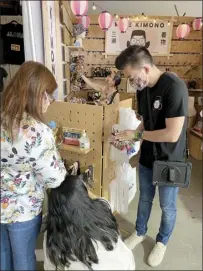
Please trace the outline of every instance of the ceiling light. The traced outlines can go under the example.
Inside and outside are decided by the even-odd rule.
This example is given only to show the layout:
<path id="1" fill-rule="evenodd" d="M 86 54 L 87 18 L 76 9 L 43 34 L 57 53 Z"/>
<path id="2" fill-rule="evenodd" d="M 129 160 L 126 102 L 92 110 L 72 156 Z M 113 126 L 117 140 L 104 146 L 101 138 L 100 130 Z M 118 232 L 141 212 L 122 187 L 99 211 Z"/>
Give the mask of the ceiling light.
<path id="1" fill-rule="evenodd" d="M 94 3 L 93 4 L 92 9 L 95 10 L 96 10 L 96 7 Z"/>

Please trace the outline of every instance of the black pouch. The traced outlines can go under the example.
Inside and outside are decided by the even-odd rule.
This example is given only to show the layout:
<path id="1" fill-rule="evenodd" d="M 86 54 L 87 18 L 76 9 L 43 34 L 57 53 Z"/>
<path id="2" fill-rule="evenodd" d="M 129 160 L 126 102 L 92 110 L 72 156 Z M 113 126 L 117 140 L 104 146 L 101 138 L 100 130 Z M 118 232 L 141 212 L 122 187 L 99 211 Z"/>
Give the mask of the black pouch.
<path id="1" fill-rule="evenodd" d="M 155 158 L 155 162 L 153 164 L 153 185 L 157 186 L 161 186 L 184 187 L 188 187 L 190 184 L 192 165 L 190 162 L 186 161 L 187 162 L 173 161 L 163 161 L 157 160 L 158 154 L 157 156 L 157 151 L 155 143 L 153 143 L 153 153 Z M 149 94 L 149 90 L 147 90 L 147 98 L 149 115 L 150 125 L 150 129 L 153 130 L 153 123 L 151 109 L 150 99 Z M 189 155 L 189 151 L 187 141 L 187 131 L 186 134 L 186 157 L 187 159 Z"/>

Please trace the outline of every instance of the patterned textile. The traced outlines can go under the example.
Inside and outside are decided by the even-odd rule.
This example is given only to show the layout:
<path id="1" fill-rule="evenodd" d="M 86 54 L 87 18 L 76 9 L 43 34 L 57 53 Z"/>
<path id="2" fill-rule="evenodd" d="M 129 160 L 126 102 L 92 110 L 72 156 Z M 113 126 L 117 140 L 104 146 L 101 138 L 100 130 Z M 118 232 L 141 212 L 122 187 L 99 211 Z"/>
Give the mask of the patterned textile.
<path id="1" fill-rule="evenodd" d="M 51 129 L 43 123 L 37 121 L 27 114 L 25 113 L 22 120 L 19 131 L 15 127 L 14 130 L 17 136 L 13 143 L 11 141 L 8 133 L 4 128 L 3 122 L 1 125 L 1 223 L 7 223 L 27 221 L 32 219 L 42 211 L 42 204 L 44 197 L 44 193 L 45 189 L 52 188 L 59 186 L 64 179 L 66 172 L 64 165 L 57 151 L 54 138 Z M 4 118 L 2 115 L 2 121 Z"/>

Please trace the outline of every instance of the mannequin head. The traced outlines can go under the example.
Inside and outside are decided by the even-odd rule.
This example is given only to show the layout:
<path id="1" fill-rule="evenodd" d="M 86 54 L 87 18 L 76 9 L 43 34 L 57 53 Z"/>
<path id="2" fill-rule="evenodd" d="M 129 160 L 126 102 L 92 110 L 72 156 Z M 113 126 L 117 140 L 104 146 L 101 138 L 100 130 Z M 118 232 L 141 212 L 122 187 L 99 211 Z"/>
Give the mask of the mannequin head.
<path id="1" fill-rule="evenodd" d="M 78 24 L 74 26 L 73 31 L 73 35 L 75 39 L 75 44 L 73 45 L 78 46 L 82 46 L 82 41 L 85 37 L 86 35 L 86 31 L 85 27 L 81 24 Z"/>
<path id="2" fill-rule="evenodd" d="M 120 85 L 121 81 L 121 77 L 118 75 L 112 74 L 108 76 L 107 75 L 106 81 L 109 87 L 118 87 L 116 86 Z"/>

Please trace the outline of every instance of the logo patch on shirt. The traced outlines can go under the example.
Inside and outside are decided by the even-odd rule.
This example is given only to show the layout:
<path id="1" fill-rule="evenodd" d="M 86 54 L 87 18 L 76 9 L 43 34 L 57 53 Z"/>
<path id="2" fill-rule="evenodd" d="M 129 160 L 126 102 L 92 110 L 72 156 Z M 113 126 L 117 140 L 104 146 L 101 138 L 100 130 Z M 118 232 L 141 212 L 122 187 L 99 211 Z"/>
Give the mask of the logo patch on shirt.
<path id="1" fill-rule="evenodd" d="M 11 50 L 14 51 L 20 51 L 20 45 L 15 44 L 11 44 Z"/>
<path id="2" fill-rule="evenodd" d="M 155 100 L 153 105 L 154 107 L 154 109 L 159 110 L 163 109 L 162 108 L 161 97 L 159 96 L 157 96 Z"/>

